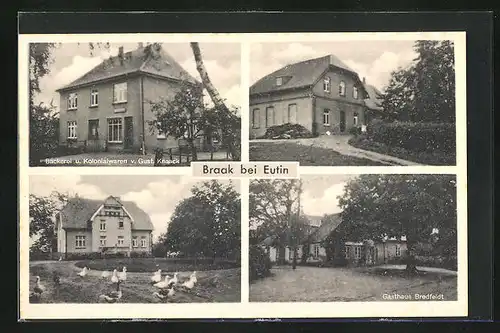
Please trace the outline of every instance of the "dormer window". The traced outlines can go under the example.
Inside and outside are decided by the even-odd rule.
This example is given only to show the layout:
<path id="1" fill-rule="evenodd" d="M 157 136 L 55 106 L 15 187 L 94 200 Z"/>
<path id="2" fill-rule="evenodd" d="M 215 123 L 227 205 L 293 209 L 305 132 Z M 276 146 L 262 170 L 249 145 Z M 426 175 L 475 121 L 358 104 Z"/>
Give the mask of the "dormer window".
<path id="1" fill-rule="evenodd" d="M 283 83 L 283 78 L 281 77 L 277 77 L 276 80 L 276 84 L 277 86 L 281 86 Z"/>
<path id="2" fill-rule="evenodd" d="M 323 88 L 324 92 L 330 92 L 331 82 L 329 77 L 325 77 L 323 81 Z"/>
<path id="3" fill-rule="evenodd" d="M 342 80 L 339 84 L 339 95 L 341 96 L 345 96 L 346 88 L 344 80 L 343 82 Z"/>

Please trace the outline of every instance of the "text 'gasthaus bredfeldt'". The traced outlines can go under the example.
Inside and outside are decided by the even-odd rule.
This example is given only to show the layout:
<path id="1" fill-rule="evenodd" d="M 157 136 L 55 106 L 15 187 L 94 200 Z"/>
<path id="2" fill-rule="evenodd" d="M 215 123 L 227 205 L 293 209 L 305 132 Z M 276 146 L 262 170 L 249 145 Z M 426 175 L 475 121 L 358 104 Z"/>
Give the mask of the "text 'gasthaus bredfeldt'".
<path id="1" fill-rule="evenodd" d="M 248 178 L 299 178 L 298 171 L 299 162 L 250 162 L 246 163 L 236 162 L 193 162 L 191 165 L 194 177 L 221 178 L 233 178 L 237 177 Z"/>

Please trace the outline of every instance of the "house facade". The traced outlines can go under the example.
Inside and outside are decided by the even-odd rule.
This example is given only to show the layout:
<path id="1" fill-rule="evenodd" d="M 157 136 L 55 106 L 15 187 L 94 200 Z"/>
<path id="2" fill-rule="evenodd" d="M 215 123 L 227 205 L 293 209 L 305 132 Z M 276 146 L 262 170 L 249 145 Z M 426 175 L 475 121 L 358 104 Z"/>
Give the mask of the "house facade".
<path id="1" fill-rule="evenodd" d="M 117 197 L 110 196 L 103 201 L 86 199 L 77 197 L 69 200 L 56 216 L 55 223 L 55 228 L 57 236 L 57 251 L 64 254 L 75 253 L 108 252 L 114 253 L 119 252 L 129 254 L 133 252 L 143 252 L 152 253 L 152 237 L 153 225 L 149 216 L 133 202 L 122 201 Z"/>
<path id="2" fill-rule="evenodd" d="M 369 96 L 363 83 L 356 72 L 346 65 L 334 55 L 329 55 L 322 57 L 300 62 L 286 66 L 260 79 L 250 87 L 250 138 L 257 138 L 263 135 L 270 126 L 288 123 L 296 123 L 303 126 L 314 134 L 319 135 L 327 133 L 338 134 L 348 133 L 352 127 L 361 127 L 366 124 L 365 117 L 366 106 L 365 101 Z"/>
<path id="3" fill-rule="evenodd" d="M 109 58 L 73 82 L 59 89 L 60 99 L 60 132 L 59 143 L 64 146 L 83 147 L 89 151 L 128 151 L 133 152 L 152 151 L 156 148 L 169 148 L 178 147 L 179 140 L 164 135 L 151 127 L 148 122 L 154 119 L 150 103 L 162 99 L 172 99 L 185 82 L 201 89 L 201 84 L 185 71 L 160 45 L 154 44 L 144 46 L 140 43 L 138 49 L 124 53 L 120 46 L 118 55 Z M 205 145 L 201 138 L 197 143 L 200 148 Z"/>
<path id="4" fill-rule="evenodd" d="M 336 266 L 357 266 L 378 265 L 396 262 L 404 259 L 407 251 L 407 245 L 404 237 L 399 239 L 393 238 L 387 238 L 380 241 L 375 241 L 368 239 L 361 242 L 353 241 L 342 232 L 341 227 L 342 222 L 340 214 L 334 214 L 322 219 L 320 227 L 315 228 L 313 232 L 306 236 L 297 249 L 297 262 L 304 262 L 314 264 L 322 265 L 326 264 Z M 268 240 L 261 244 L 268 252 L 271 262 L 279 264 L 289 264 L 293 262 L 294 254 L 293 249 L 287 246 L 277 246 Z"/>

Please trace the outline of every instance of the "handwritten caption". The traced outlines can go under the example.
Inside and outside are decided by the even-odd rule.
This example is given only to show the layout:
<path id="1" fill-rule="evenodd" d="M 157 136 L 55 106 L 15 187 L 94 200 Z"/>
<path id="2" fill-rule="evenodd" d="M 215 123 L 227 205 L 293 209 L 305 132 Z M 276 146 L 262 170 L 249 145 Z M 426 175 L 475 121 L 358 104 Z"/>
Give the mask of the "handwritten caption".
<path id="1" fill-rule="evenodd" d="M 221 178 L 299 178 L 298 171 L 299 162 L 257 162 L 239 163 L 231 162 L 227 163 L 221 162 L 211 162 L 207 163 L 197 162 L 193 162 L 191 165 L 194 177 Z"/>

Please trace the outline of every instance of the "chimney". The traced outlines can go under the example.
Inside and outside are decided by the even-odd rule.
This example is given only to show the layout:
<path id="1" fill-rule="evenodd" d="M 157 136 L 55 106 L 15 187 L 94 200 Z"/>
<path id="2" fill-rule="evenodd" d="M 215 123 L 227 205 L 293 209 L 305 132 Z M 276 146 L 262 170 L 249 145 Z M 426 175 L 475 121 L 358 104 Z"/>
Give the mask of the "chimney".
<path id="1" fill-rule="evenodd" d="M 142 49 L 144 47 L 143 42 L 139 42 L 138 45 L 139 49 Z"/>
<path id="2" fill-rule="evenodd" d="M 334 65 L 334 56 L 333 55 L 329 55 L 329 63 L 330 65 Z"/>
<path id="3" fill-rule="evenodd" d="M 366 84 L 366 80 L 364 76 L 362 79 L 363 84 Z"/>
<path id="4" fill-rule="evenodd" d="M 123 57 L 123 46 L 121 46 L 119 47 L 119 51 L 118 55 L 119 57 Z"/>

